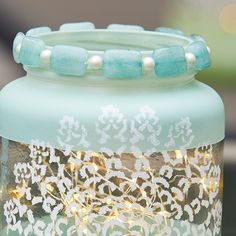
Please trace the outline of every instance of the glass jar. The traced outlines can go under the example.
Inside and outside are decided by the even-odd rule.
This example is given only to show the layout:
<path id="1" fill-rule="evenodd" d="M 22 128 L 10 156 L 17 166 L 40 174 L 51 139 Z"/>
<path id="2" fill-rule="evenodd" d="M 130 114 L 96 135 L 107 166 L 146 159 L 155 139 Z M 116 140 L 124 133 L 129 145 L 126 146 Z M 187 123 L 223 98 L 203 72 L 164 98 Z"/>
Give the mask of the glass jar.
<path id="1" fill-rule="evenodd" d="M 10 83 L 0 92 L 1 180 L 1 235 L 97 235 L 101 236 L 122 235 L 221 235 L 223 163 L 222 156 L 224 133 L 224 105 L 215 91 L 206 85 L 195 80 L 195 74 L 210 65 L 209 49 L 202 38 L 196 35 L 186 36 L 182 32 L 166 28 L 159 28 L 152 32 L 137 26 L 110 25 L 107 29 L 95 29 L 92 23 L 63 24 L 58 32 L 53 32 L 47 27 L 32 29 L 25 35 L 21 33 L 16 36 L 13 47 L 15 61 L 23 64 L 27 75 Z"/>

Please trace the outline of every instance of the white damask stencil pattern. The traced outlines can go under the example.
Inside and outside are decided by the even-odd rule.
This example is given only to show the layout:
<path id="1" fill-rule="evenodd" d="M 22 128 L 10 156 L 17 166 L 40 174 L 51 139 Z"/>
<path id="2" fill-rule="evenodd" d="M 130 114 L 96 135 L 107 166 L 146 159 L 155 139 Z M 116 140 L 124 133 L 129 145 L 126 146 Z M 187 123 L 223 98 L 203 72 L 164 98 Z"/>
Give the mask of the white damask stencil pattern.
<path id="1" fill-rule="evenodd" d="M 187 116 L 186 118 L 182 118 L 180 121 L 175 124 L 170 126 L 168 137 L 169 138 L 169 142 L 168 142 L 164 145 L 168 148 L 174 147 L 176 144 L 176 139 L 180 139 L 181 141 L 180 149 L 184 148 L 188 148 L 191 144 L 194 138 L 191 127 L 191 122 L 189 118 Z"/>
<path id="2" fill-rule="evenodd" d="M 142 235 L 146 236 L 163 235 L 173 235 L 174 231 L 178 235 L 218 235 L 220 231 L 222 208 L 219 194 L 219 188 L 221 177 L 221 169 L 214 156 L 213 148 L 211 145 L 190 150 L 153 153 L 149 156 L 136 156 L 132 154 L 114 154 L 110 155 L 103 153 L 71 151 L 66 153 L 62 151 L 54 149 L 47 144 L 34 140 L 29 147 L 29 155 L 25 162 L 16 163 L 14 169 L 15 183 L 9 194 L 10 198 L 4 205 L 4 213 L 7 224 L 7 235 L 13 232 L 23 235 L 79 235 L 83 236 L 90 235 Z"/>
<path id="3" fill-rule="evenodd" d="M 3 235 L 42 236 L 46 235 L 87 236 L 152 236 L 161 235 L 165 236 L 180 235 L 190 236 L 195 235 L 219 236 L 220 232 L 222 209 L 220 186 L 222 180 L 221 165 L 217 151 L 218 144 L 201 146 L 194 149 L 188 149 L 194 138 L 190 120 L 187 116 L 172 124 L 166 132 L 167 138 L 164 144 L 168 150 L 180 143 L 179 149 L 171 151 L 158 151 L 158 147 L 163 141 L 160 137 L 163 128 L 155 110 L 148 106 L 141 107 L 133 119 L 129 119 L 116 107 L 109 105 L 103 107 L 94 125 L 94 131 L 98 136 L 99 150 L 87 150 L 92 146 L 86 126 L 77 119 L 70 116 L 65 116 L 60 120 L 57 140 L 61 148 L 56 150 L 50 144 L 43 141 L 35 140 L 27 147 L 21 144 L 16 144 L 19 150 L 25 149 L 24 161 L 15 162 L 13 170 L 14 180 L 10 185 L 8 196 L 4 205 L 4 214 L 7 225 Z M 143 152 L 143 142 L 150 143 L 149 149 Z M 85 149 L 75 150 L 75 144 Z M 110 145 L 115 142 L 116 146 L 115 151 Z M 132 150 L 128 153 L 124 152 L 128 149 Z"/>
<path id="4" fill-rule="evenodd" d="M 109 106 L 103 107 L 101 108 L 102 112 L 102 114 L 98 116 L 98 120 L 95 123 L 96 129 L 96 133 L 100 136 L 99 140 L 98 140 L 101 146 L 100 152 L 101 151 L 103 151 L 108 153 L 112 153 L 112 151 L 109 146 L 109 142 L 117 142 L 119 146 L 118 147 L 116 151 L 120 153 L 125 149 L 128 138 L 126 134 L 127 132 L 128 126 L 128 122 L 126 118 L 124 116 L 119 110 L 119 109 L 111 105 L 107 105 Z"/>
<path id="5" fill-rule="evenodd" d="M 87 128 L 77 119 L 71 116 L 64 116 L 60 122 L 60 126 L 57 139 L 60 146 L 66 150 L 73 149 L 74 145 L 79 146 L 87 150 L 91 144 L 89 141 L 89 137 L 95 138 L 99 147 L 100 147 L 98 151 L 104 152 L 112 154 L 113 152 L 120 153 L 124 152 L 126 150 L 130 150 L 131 152 L 142 153 L 145 148 L 145 153 L 149 154 L 157 150 L 159 145 L 161 144 L 167 148 L 175 147 L 179 143 L 179 148 L 186 148 L 190 146 L 194 138 L 190 120 L 187 116 L 182 118 L 174 124 L 170 125 L 169 130 L 163 130 L 161 122 L 154 109 L 147 105 L 140 108 L 136 115 L 134 115 L 133 119 L 128 118 L 117 108 L 112 105 L 101 107 L 101 112 L 98 116 L 97 120 L 90 126 L 94 126 L 94 128 Z M 166 133 L 168 141 L 163 144 L 164 140 L 161 140 L 161 136 L 162 132 Z"/>
<path id="6" fill-rule="evenodd" d="M 76 140 L 77 145 L 79 145 L 85 148 L 89 147 L 90 144 L 88 140 L 87 139 L 87 131 L 85 127 L 79 121 L 74 119 L 74 117 L 68 116 L 64 116 L 60 121 L 60 127 L 58 131 L 58 135 L 57 139 L 60 146 L 66 150 L 68 150 L 73 149 L 73 145 L 71 145 L 71 140 Z"/>
<path id="7" fill-rule="evenodd" d="M 138 114 L 133 119 L 129 120 L 119 111 L 119 109 L 111 105 L 107 105 L 109 106 L 102 107 L 102 112 L 95 124 L 97 133 L 100 137 L 99 141 L 101 146 L 100 150 L 111 154 L 115 151 L 116 153 L 122 153 L 124 150 L 129 149 L 136 153 L 141 153 L 140 145 L 142 142 L 146 143 L 150 143 L 151 149 L 146 152 L 150 153 L 156 150 L 160 143 L 159 136 L 161 132 L 161 126 L 158 118 L 155 111 L 148 106 L 141 107 Z M 115 141 L 117 144 L 117 149 L 115 150 L 110 149 L 111 146 L 109 142 L 113 142 L 112 147 Z"/>

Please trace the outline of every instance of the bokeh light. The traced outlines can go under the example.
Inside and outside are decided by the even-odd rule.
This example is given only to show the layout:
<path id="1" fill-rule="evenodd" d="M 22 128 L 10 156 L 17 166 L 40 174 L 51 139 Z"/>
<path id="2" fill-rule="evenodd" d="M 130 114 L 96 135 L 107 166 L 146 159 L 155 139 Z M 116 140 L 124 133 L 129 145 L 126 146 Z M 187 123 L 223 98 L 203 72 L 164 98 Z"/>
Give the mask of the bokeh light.
<path id="1" fill-rule="evenodd" d="M 225 7 L 221 10 L 219 18 L 220 24 L 224 31 L 230 33 L 235 33 L 236 35 L 236 4 L 229 4 L 225 6 L 223 6 Z"/>

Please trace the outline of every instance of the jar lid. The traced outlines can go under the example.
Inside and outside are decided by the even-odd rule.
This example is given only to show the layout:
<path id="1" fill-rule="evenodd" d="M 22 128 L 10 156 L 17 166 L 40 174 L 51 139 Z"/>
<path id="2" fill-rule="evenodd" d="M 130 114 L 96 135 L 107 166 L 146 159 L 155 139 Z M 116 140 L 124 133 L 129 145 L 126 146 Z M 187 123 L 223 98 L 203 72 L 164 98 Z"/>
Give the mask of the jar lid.
<path id="1" fill-rule="evenodd" d="M 18 33 L 15 38 L 13 45 L 13 52 L 14 58 L 17 63 L 22 63 L 25 67 L 32 68 L 43 68 L 59 75 L 74 76 L 83 76 L 87 73 L 93 73 L 101 72 L 105 78 L 118 79 L 132 79 L 142 77 L 143 75 L 150 74 L 157 78 L 165 78 L 182 76 L 187 73 L 196 73 L 210 66 L 211 63 L 210 50 L 205 41 L 202 37 L 195 34 L 188 36 L 181 31 L 163 27 L 157 28 L 153 31 L 146 31 L 141 26 L 112 24 L 105 29 L 95 29 L 94 23 L 86 22 L 74 23 L 63 24 L 58 31 L 53 31 L 48 27 L 41 27 L 30 29 L 26 34 Z"/>

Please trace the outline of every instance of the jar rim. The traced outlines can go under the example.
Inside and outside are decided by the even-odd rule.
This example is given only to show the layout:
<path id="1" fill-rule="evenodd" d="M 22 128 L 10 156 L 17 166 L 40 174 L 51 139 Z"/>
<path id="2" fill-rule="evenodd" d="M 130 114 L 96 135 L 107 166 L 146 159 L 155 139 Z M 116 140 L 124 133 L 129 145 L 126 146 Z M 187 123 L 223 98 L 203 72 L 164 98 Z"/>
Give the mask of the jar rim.
<path id="1" fill-rule="evenodd" d="M 55 31 L 44 33 L 39 34 L 38 37 L 44 41 L 50 48 L 58 44 L 68 45 L 80 47 L 85 48 L 88 52 L 93 53 L 97 53 L 111 49 L 119 49 L 136 50 L 148 54 L 155 49 L 163 47 L 176 46 L 180 46 L 187 47 L 188 44 L 192 42 L 192 39 L 185 36 L 176 35 L 169 33 L 145 30 L 146 31 L 122 30 L 92 29 L 85 29 L 78 31 L 69 31 L 63 32 L 59 31 Z"/>

